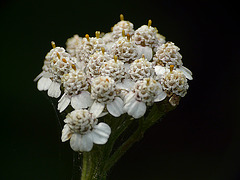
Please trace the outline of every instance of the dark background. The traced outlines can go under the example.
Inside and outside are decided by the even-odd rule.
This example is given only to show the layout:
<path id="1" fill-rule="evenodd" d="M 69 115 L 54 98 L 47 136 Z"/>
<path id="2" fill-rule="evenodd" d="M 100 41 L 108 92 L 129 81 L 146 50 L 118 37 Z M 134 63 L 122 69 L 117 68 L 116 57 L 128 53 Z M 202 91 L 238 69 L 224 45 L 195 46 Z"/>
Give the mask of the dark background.
<path id="1" fill-rule="evenodd" d="M 0 24 L 1 47 L 0 60 L 1 106 L 0 130 L 1 144 L 0 179 L 7 180 L 23 179 L 28 180 L 69 180 L 71 176 L 72 162 L 72 151 L 68 143 L 60 143 L 60 130 L 57 125 L 57 119 L 50 102 L 45 98 L 44 94 L 38 91 L 33 80 L 41 71 L 45 55 L 51 48 L 50 42 L 54 40 L 58 46 L 64 46 L 67 39 L 75 34 L 83 36 L 88 32 L 92 37 L 97 29 L 104 32 L 110 31 L 110 27 L 119 21 L 119 16 L 122 12 L 127 20 L 131 21 L 136 29 L 151 19 L 161 34 L 181 48 L 184 65 L 193 71 L 194 80 L 189 82 L 190 88 L 186 97 L 182 99 L 177 109 L 167 115 L 165 119 L 148 130 L 143 140 L 137 144 L 115 165 L 109 176 L 109 180 L 126 180 L 130 179 L 147 180 L 236 180 L 240 179 L 240 143 L 239 92 L 239 58 L 240 52 L 238 34 L 238 3 L 234 4 L 230 1 L 124 1 L 71 1 L 14 1 L 1 1 L 0 16 L 1 20 Z"/>

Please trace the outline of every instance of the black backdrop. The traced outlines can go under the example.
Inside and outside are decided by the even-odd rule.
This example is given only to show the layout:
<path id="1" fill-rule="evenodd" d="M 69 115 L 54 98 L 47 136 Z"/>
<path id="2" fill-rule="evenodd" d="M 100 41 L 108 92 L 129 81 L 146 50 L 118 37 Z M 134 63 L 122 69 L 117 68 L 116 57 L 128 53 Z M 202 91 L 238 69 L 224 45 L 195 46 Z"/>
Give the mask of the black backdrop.
<path id="1" fill-rule="evenodd" d="M 1 2 L 0 16 L 1 52 L 0 56 L 1 110 L 1 158 L 0 179 L 7 180 L 23 179 L 28 180 L 67 180 L 71 178 L 72 160 L 72 152 L 68 143 L 60 143 L 60 130 L 57 125 L 57 119 L 51 105 L 44 95 L 36 89 L 36 85 L 32 80 L 40 73 L 45 54 L 51 49 L 50 43 L 52 39 L 60 46 L 65 46 L 65 40 L 75 34 L 83 36 L 88 32 L 92 37 L 97 29 L 104 32 L 110 31 L 110 27 L 119 21 L 119 14 L 123 13 L 126 20 L 133 22 L 136 29 L 151 19 L 161 34 L 181 48 L 184 65 L 193 71 L 194 80 L 189 82 L 190 88 L 187 95 L 181 102 L 178 108 L 167 115 L 165 119 L 154 126 L 146 133 L 144 139 L 133 147 L 116 165 L 109 174 L 109 179 L 120 180 L 136 179 L 141 180 L 234 180 L 240 179 L 239 131 L 240 125 L 238 113 L 239 89 L 239 52 L 238 34 L 237 3 L 233 4 L 229 1 L 225 2 L 203 1 L 104 1 L 26 1 L 10 1 Z"/>

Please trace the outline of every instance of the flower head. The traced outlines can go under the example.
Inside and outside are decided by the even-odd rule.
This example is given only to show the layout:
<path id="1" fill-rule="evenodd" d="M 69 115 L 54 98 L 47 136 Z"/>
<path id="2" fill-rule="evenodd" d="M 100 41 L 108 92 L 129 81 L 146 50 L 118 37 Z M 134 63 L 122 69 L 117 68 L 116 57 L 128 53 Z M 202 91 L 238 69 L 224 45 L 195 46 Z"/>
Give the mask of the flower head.
<path id="1" fill-rule="evenodd" d="M 182 56 L 179 52 L 180 48 L 175 45 L 171 42 L 168 42 L 158 47 L 157 51 L 153 58 L 153 63 L 155 66 L 155 70 L 156 74 L 161 76 L 161 74 L 165 72 L 166 69 L 162 68 L 163 67 L 167 67 L 165 68 L 170 69 L 170 66 L 173 65 L 175 71 L 176 69 L 181 70 L 184 74 L 189 80 L 192 80 L 192 73 L 190 70 L 183 66 L 182 57 Z"/>
<path id="2" fill-rule="evenodd" d="M 105 62 L 109 61 L 111 58 L 109 54 L 105 52 L 105 50 L 106 49 L 102 48 L 101 51 L 97 51 L 92 55 L 89 57 L 89 61 L 86 66 L 86 73 L 90 78 L 94 78 L 100 75 L 101 74 L 100 72 L 100 68 L 103 64 Z"/>
<path id="3" fill-rule="evenodd" d="M 116 117 L 118 117 L 122 114 L 124 113 L 123 106 L 124 105 L 123 100 L 119 97 L 117 97 L 116 86 L 116 85 L 115 81 L 111 78 L 107 76 L 99 76 L 92 81 L 91 96 L 95 101 L 94 102 L 90 109 L 90 112 L 94 114 L 95 116 L 99 116 L 103 111 L 106 105 L 106 107 L 108 112 L 112 115 Z"/>
<path id="4" fill-rule="evenodd" d="M 113 27 L 112 32 L 112 36 L 114 40 L 117 40 L 120 36 L 121 38 L 122 34 L 122 33 L 124 29 L 125 35 L 129 34 L 131 37 L 134 33 L 133 24 L 131 22 L 127 21 L 125 21 L 123 16 L 121 13 L 120 17 L 120 21 L 116 24 Z"/>
<path id="5" fill-rule="evenodd" d="M 107 141 L 111 132 L 111 128 L 105 123 L 101 123 L 97 124 L 98 120 L 87 110 L 77 110 L 73 111 L 67 115 L 65 120 L 63 121 L 66 123 L 62 131 L 62 142 L 64 142 L 70 139 L 70 144 L 71 148 L 75 151 L 87 151 L 87 152 L 91 150 L 93 146 L 93 142 L 95 144 L 105 144 Z"/>
<path id="6" fill-rule="evenodd" d="M 130 65 L 129 74 L 132 80 L 136 82 L 136 81 L 141 80 L 145 79 L 143 78 L 152 77 L 154 75 L 154 71 L 152 63 L 150 62 L 143 56 L 142 58 L 136 60 Z"/>
<path id="7" fill-rule="evenodd" d="M 125 98 L 125 102 L 124 109 L 127 113 L 137 119 L 138 118 L 142 117 L 145 113 L 147 108 L 147 106 L 151 106 L 154 102 L 158 102 L 163 100 L 166 96 L 166 93 L 162 91 L 162 89 L 161 85 L 157 81 L 152 78 L 145 78 L 142 80 L 140 80 L 135 83 L 134 89 L 127 94 Z"/>
<path id="8" fill-rule="evenodd" d="M 38 79 L 38 88 L 40 91 L 44 90 L 48 90 L 48 95 L 51 97 L 58 98 L 61 94 L 60 86 L 61 84 L 61 79 L 63 75 L 64 74 L 69 72 L 72 67 L 75 67 L 75 63 L 73 59 L 70 54 L 66 53 L 64 48 L 58 47 L 56 47 L 54 42 L 52 42 L 53 49 L 46 55 L 44 63 L 43 70 L 35 79 L 36 82 Z"/>
<path id="9" fill-rule="evenodd" d="M 96 31 L 96 37 L 89 37 L 89 36 L 87 33 L 85 36 L 82 40 L 76 51 L 76 55 L 78 59 L 78 61 L 83 62 L 86 64 L 87 64 L 89 60 L 89 56 L 93 54 L 97 51 L 101 51 L 101 48 L 105 46 L 104 41 L 98 36 L 100 36 L 100 32 L 98 31 Z"/>
<path id="10" fill-rule="evenodd" d="M 153 58 L 153 63 L 156 65 L 160 65 L 165 67 L 165 66 L 169 68 L 171 66 L 169 65 L 174 65 L 175 69 L 183 64 L 181 58 L 182 60 L 182 56 L 179 52 L 180 48 L 175 45 L 171 42 L 168 42 L 158 47 L 157 51 Z"/>
<path id="11" fill-rule="evenodd" d="M 133 37 L 134 40 L 136 44 L 144 47 L 147 46 L 151 48 L 156 52 L 156 48 L 159 46 L 159 42 L 157 36 L 157 29 L 151 26 L 152 22 L 150 19 L 148 22 L 148 25 L 144 25 L 137 29 L 134 34 Z"/>
<path id="12" fill-rule="evenodd" d="M 64 93 L 62 97 L 60 99 L 58 105 L 58 110 L 61 112 L 66 109 L 66 108 L 71 102 L 71 106 L 75 109 L 78 109 L 87 108 L 92 105 L 93 101 L 92 101 L 90 93 L 88 92 L 89 86 L 86 76 L 84 72 L 80 70 L 77 70 L 71 69 L 69 73 L 68 74 L 64 74 L 61 80 L 62 80 L 63 87 L 64 89 Z"/>
<path id="13" fill-rule="evenodd" d="M 96 100 L 101 103 L 105 103 L 109 101 L 112 101 L 116 95 L 116 86 L 115 81 L 111 78 L 107 76 L 100 76 L 96 78 L 92 81 L 91 91 L 91 95 L 92 99 Z"/>
<path id="14" fill-rule="evenodd" d="M 138 52 L 138 48 L 135 43 L 136 42 L 132 41 L 129 34 L 128 33 L 126 37 L 125 34 L 125 33 L 123 30 L 123 37 L 120 37 L 113 45 L 111 49 L 111 53 L 114 57 L 115 54 L 117 56 L 119 60 L 123 61 L 125 64 L 125 62 L 130 63 L 136 59 L 139 55 Z"/>
<path id="15" fill-rule="evenodd" d="M 148 25 L 144 25 L 140 27 L 135 31 L 131 22 L 125 21 L 123 15 L 120 15 L 120 21 L 111 28 L 111 32 L 105 33 L 96 32 L 96 37 L 90 37 L 87 33 L 84 38 L 75 35 L 67 40 L 66 45 L 66 50 L 61 47 L 57 47 L 52 41 L 52 48 L 45 58 L 41 73 L 33 80 L 37 82 L 37 88 L 41 91 L 46 91 L 49 97 L 59 98 L 57 108 L 59 113 L 73 111 L 66 116 L 65 123 L 62 133 L 62 142 L 66 141 L 70 139 L 70 145 L 74 151 L 90 151 L 94 144 L 102 144 L 106 143 L 111 132 L 110 127 L 106 124 L 101 122 L 98 124 L 98 118 L 103 118 L 111 116 L 118 117 L 125 113 L 136 119 L 143 117 L 148 110 L 147 116 L 152 113 L 154 103 L 159 102 L 167 98 L 168 101 L 158 104 L 165 107 L 165 103 L 169 103 L 173 106 L 178 105 L 180 98 L 185 96 L 189 87 L 187 81 L 192 79 L 192 72 L 183 65 L 182 56 L 179 52 L 180 48 L 170 42 L 165 43 L 166 41 L 165 37 L 159 34 L 157 28 L 152 27 L 152 21 L 148 20 Z M 106 121 L 114 125 L 110 120 L 119 119 L 128 119 L 129 118 L 113 118 Z"/>
<path id="16" fill-rule="evenodd" d="M 171 96 L 173 93 L 179 96 L 183 97 L 187 94 L 187 90 L 189 87 L 188 83 L 187 82 L 186 76 L 182 73 L 182 71 L 177 70 L 173 70 L 169 72 L 165 72 L 163 76 L 161 81 L 162 83 L 163 90 L 169 95 L 167 96 Z"/>
<path id="17" fill-rule="evenodd" d="M 114 59 L 112 59 L 104 63 L 99 70 L 100 74 L 104 76 L 108 76 L 112 78 L 116 83 L 121 82 L 124 78 L 125 80 L 125 73 L 126 75 L 124 63 L 118 60 L 116 56 L 114 56 Z"/>
<path id="18" fill-rule="evenodd" d="M 66 49 L 69 54 L 74 57 L 76 57 L 76 53 L 77 49 L 80 44 L 82 40 L 82 37 L 79 37 L 77 34 L 72 37 L 68 39 L 67 40 L 66 45 Z"/>

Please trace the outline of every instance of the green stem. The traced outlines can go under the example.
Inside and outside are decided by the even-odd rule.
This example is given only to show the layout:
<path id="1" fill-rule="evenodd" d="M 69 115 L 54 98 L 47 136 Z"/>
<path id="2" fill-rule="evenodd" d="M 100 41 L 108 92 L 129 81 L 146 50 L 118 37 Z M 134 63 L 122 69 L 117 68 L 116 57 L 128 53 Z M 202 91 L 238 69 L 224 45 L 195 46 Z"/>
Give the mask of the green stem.
<path id="1" fill-rule="evenodd" d="M 102 172 L 101 169 L 101 158 L 100 160 L 96 154 L 96 150 L 95 152 L 84 152 L 83 155 L 82 172 L 81 180 L 105 180 L 106 178 L 106 172 Z"/>
<path id="2" fill-rule="evenodd" d="M 169 111 L 175 109 L 169 104 L 167 99 L 159 104 L 155 103 L 149 111 L 145 113 L 145 116 L 137 120 L 130 120 L 129 116 L 125 114 L 118 118 L 114 118 L 109 116 L 106 117 L 102 120 L 111 126 L 112 132 L 107 143 L 104 145 L 94 145 L 93 149 L 89 152 L 84 152 L 83 154 L 82 173 L 81 180 L 106 180 L 107 173 L 110 169 L 127 151 L 134 143 L 142 139 L 145 131 L 153 125 Z M 130 133 L 129 137 L 120 145 L 118 147 L 118 140 L 122 140 L 121 135 L 125 135 L 123 139 Z M 135 129 L 134 133 L 132 128 Z M 137 127 L 134 125 L 138 125 Z"/>
<path id="3" fill-rule="evenodd" d="M 85 152 L 83 156 L 82 167 L 82 173 L 81 180 L 82 180 L 86 179 L 88 168 L 88 159 L 86 155 L 85 156 Z"/>

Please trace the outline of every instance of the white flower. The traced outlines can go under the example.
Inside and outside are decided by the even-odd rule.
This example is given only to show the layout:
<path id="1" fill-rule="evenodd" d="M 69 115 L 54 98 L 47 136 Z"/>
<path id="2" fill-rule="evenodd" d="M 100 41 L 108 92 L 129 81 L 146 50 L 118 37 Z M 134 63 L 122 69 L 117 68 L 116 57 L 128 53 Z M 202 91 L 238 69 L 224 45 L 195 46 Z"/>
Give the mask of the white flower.
<path id="1" fill-rule="evenodd" d="M 121 61 L 119 59 L 118 61 L 116 56 L 114 56 L 114 59 L 112 59 L 102 64 L 101 69 L 100 67 L 99 71 L 102 76 L 108 76 L 112 78 L 116 83 L 122 82 L 123 79 L 125 79 L 125 73 L 126 75 L 124 63 Z"/>
<path id="2" fill-rule="evenodd" d="M 104 34 L 96 31 L 96 37 L 90 37 L 87 33 L 84 38 L 75 35 L 67 40 L 66 45 L 67 52 L 62 47 L 56 47 L 54 42 L 52 42 L 53 49 L 46 55 L 42 72 L 36 77 L 34 81 L 38 81 L 37 88 L 41 91 L 47 91 L 48 96 L 56 98 L 60 97 L 61 93 L 64 93 L 58 102 L 58 111 L 63 112 L 70 104 L 75 110 L 84 109 L 88 109 L 96 117 L 104 116 L 108 113 L 117 118 L 126 112 L 135 118 L 143 116 L 148 106 L 152 106 L 153 103 L 163 100 L 168 95 L 169 101 L 173 106 L 177 105 L 181 97 L 185 96 L 187 92 L 188 86 L 187 80 L 192 80 L 192 72 L 183 65 L 182 56 L 179 52 L 180 48 L 175 45 L 171 42 L 166 42 L 165 37 L 159 34 L 157 28 L 152 26 L 152 21 L 148 20 L 148 25 L 143 25 L 135 31 L 131 22 L 125 21 L 123 15 L 120 15 L 120 21 L 111 28 L 111 32 Z"/>
<path id="3" fill-rule="evenodd" d="M 39 91 L 44 91 L 48 90 L 52 82 L 50 78 L 51 76 L 51 61 L 52 59 L 57 57 L 57 54 L 61 54 L 61 53 L 65 52 L 65 49 L 60 47 L 55 47 L 55 43 L 53 41 L 52 44 L 54 48 L 49 52 L 47 54 L 45 57 L 44 64 L 42 68 L 43 71 L 34 79 L 34 81 L 38 81 L 37 87 Z"/>
<path id="4" fill-rule="evenodd" d="M 105 47 L 104 40 L 103 42 L 102 38 L 99 38 L 100 32 L 98 31 L 96 31 L 96 37 L 92 37 L 90 38 L 88 34 L 85 35 L 85 39 L 84 37 L 76 50 L 76 57 L 77 57 L 79 62 L 84 62 L 86 64 L 88 63 L 90 55 L 94 54 L 97 51 L 101 51 L 101 48 L 104 47 Z"/>
<path id="5" fill-rule="evenodd" d="M 136 44 L 140 46 L 145 47 L 151 48 L 155 53 L 156 51 L 156 49 L 159 45 L 159 41 L 157 35 L 157 29 L 151 26 L 152 22 L 150 19 L 148 22 L 148 25 L 144 25 L 137 29 L 134 34 L 133 37 L 134 40 Z"/>
<path id="6" fill-rule="evenodd" d="M 68 51 L 70 55 L 74 57 L 76 57 L 76 50 L 77 48 L 80 44 L 82 40 L 82 37 L 79 37 L 77 34 L 72 37 L 68 39 L 67 38 L 66 47 L 67 53 Z"/>
<path id="7" fill-rule="evenodd" d="M 170 68 L 170 65 L 174 65 L 174 69 L 181 70 L 188 79 L 190 80 L 194 79 L 192 77 L 192 73 L 190 70 L 183 66 L 182 57 L 182 56 L 179 52 L 180 48 L 175 45 L 171 42 L 168 42 L 158 47 L 157 51 L 153 58 L 153 63 L 155 66 L 155 71 L 157 75 L 161 75 L 164 71 L 164 68 L 162 67 Z"/>
<path id="8" fill-rule="evenodd" d="M 167 96 L 172 96 L 172 94 L 175 94 L 179 96 L 183 97 L 187 94 L 187 90 L 189 87 L 186 76 L 184 75 L 182 71 L 178 70 L 173 70 L 173 68 L 171 68 L 169 73 L 166 71 L 163 75 L 160 81 L 161 81 L 162 87 L 164 91 L 169 95 Z"/>
<path id="9" fill-rule="evenodd" d="M 105 105 L 109 113 L 115 117 L 118 117 L 125 112 L 123 110 L 123 104 L 124 106 L 123 100 L 119 97 L 117 97 L 116 90 L 116 84 L 113 79 L 107 76 L 100 76 L 94 79 L 93 78 L 91 89 L 91 98 L 95 100 L 93 104 L 90 109 L 90 112 L 94 114 L 95 116 L 99 116 L 103 111 L 105 107 Z"/>
<path id="10" fill-rule="evenodd" d="M 132 80 L 136 82 L 136 81 L 140 80 L 144 80 L 142 79 L 149 77 L 153 77 L 154 73 L 154 71 L 152 63 L 150 62 L 143 56 L 142 58 L 136 60 L 130 65 L 129 74 Z"/>
<path id="11" fill-rule="evenodd" d="M 87 108 L 92 105 L 93 101 L 89 92 L 87 91 L 89 87 L 86 76 L 81 70 L 77 70 L 71 69 L 69 73 L 63 75 L 62 80 L 64 91 L 65 92 L 61 98 L 60 99 L 58 105 L 58 110 L 61 112 L 66 109 L 66 108 L 71 102 L 71 106 L 75 109 L 78 109 Z"/>
<path id="12" fill-rule="evenodd" d="M 104 48 L 102 48 L 101 51 L 97 51 L 92 55 L 89 57 L 89 61 L 86 66 L 86 70 L 85 68 L 86 73 L 89 77 L 90 78 L 94 78 L 100 75 L 101 74 L 99 68 L 100 70 L 100 68 L 103 64 L 103 63 L 108 61 L 112 58 L 110 56 L 107 52 L 106 53 Z"/>
<path id="13" fill-rule="evenodd" d="M 124 34 L 126 33 L 124 31 L 123 34 L 124 36 L 119 38 L 113 45 L 111 48 L 111 52 L 112 56 L 116 55 L 120 61 L 121 61 L 129 63 L 133 62 L 135 59 L 139 57 L 139 51 L 137 46 L 134 41 L 131 41 L 130 36 L 128 33 L 126 37 Z M 142 55 L 141 53 L 140 55 Z"/>
<path id="14" fill-rule="evenodd" d="M 67 115 L 65 120 L 63 121 L 66 123 L 62 131 L 62 135 L 61 139 L 63 143 L 64 142 L 70 139 L 70 145 L 73 150 L 76 151 L 85 152 L 83 151 L 90 152 L 93 147 L 93 143 L 96 144 L 105 144 L 108 140 L 109 136 L 111 133 L 111 129 L 106 123 L 102 123 L 102 122 L 98 124 L 97 125 L 98 121 L 88 110 L 77 110 L 73 111 Z"/>
<path id="15" fill-rule="evenodd" d="M 128 93 L 125 97 L 124 101 L 125 105 L 124 104 L 124 109 L 128 114 L 132 116 L 136 119 L 141 117 L 145 114 L 147 107 L 147 106 L 151 106 L 154 102 L 158 102 L 164 100 L 166 97 L 166 93 L 162 91 L 162 89 L 161 85 L 157 81 L 152 78 L 144 78 L 144 79 L 140 81 L 136 81 L 134 89 Z"/>
<path id="16" fill-rule="evenodd" d="M 114 40 L 116 40 L 120 37 L 122 37 L 122 33 L 124 29 L 125 35 L 129 34 L 131 37 L 134 33 L 133 24 L 131 22 L 127 21 L 125 21 L 123 16 L 121 13 L 120 17 L 120 21 L 116 24 L 113 27 L 112 32 L 112 36 Z"/>
<path id="17" fill-rule="evenodd" d="M 60 54 L 58 54 L 58 56 L 53 58 L 51 62 L 51 68 L 52 66 L 51 73 L 51 78 L 52 82 L 48 90 L 48 96 L 56 98 L 58 98 L 61 94 L 60 85 L 61 87 L 61 79 L 65 73 L 66 74 L 69 73 L 70 69 L 72 68 L 76 68 L 75 64 L 70 55 L 70 54 L 64 52 Z"/>
<path id="18" fill-rule="evenodd" d="M 72 61 L 71 56 L 67 53 L 66 53 L 64 48 L 57 47 L 56 48 L 54 43 L 52 43 L 53 45 L 53 49 L 49 52 L 45 58 L 43 69 L 43 72 L 38 75 L 35 79 L 34 81 L 38 81 L 37 88 L 41 91 L 45 90 L 44 91 L 48 90 L 48 95 L 51 97 L 58 98 L 61 94 L 60 86 L 61 84 L 61 79 L 62 75 L 69 72 L 70 68 L 75 67 L 75 63 Z"/>

